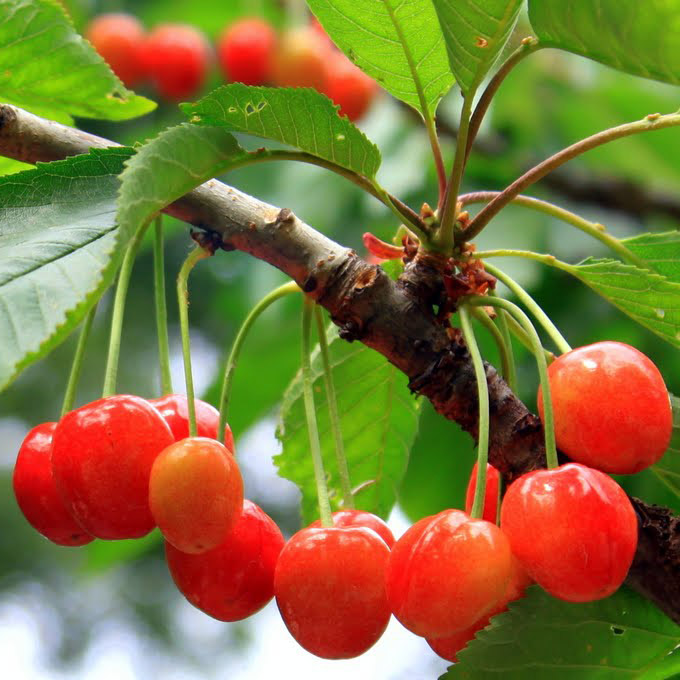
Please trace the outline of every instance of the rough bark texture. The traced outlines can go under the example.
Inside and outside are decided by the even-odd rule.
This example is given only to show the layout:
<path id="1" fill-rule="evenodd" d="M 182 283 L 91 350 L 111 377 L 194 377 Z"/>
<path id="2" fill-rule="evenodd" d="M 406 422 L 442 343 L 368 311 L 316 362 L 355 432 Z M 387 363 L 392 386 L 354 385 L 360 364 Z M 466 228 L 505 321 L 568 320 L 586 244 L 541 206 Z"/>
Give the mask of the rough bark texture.
<path id="1" fill-rule="evenodd" d="M 369 264 L 300 221 L 287 209 L 280 210 L 212 179 L 167 208 L 168 212 L 200 228 L 219 234 L 225 250 L 240 249 L 283 270 L 330 312 L 344 339 L 364 343 L 382 354 L 408 377 L 411 390 L 429 399 L 439 413 L 459 424 L 475 438 L 477 434 L 477 405 L 475 377 L 469 354 L 460 334 L 438 322 L 432 308 L 442 294 L 442 284 L 436 265 L 416 256 L 398 282 L 392 281 L 381 268 Z M 667 510 L 632 499 L 640 520 L 639 546 L 627 582 L 680 624 L 680 519 Z M 508 482 L 545 464 L 541 423 L 510 390 L 492 366 L 487 366 L 491 413 L 489 458 Z M 56 160 L 114 143 L 37 117 L 7 105 L 0 105 L 0 154 L 28 162 Z"/>

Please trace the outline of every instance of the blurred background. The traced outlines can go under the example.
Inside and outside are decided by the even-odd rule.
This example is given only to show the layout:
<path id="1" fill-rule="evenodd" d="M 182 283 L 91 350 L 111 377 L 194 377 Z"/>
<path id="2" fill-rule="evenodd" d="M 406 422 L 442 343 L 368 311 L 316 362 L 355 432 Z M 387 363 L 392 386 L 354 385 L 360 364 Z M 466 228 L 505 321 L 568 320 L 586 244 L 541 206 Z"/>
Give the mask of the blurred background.
<path id="1" fill-rule="evenodd" d="M 10 486 L 13 463 L 24 435 L 34 424 L 57 419 L 76 338 L 24 372 L 0 397 L 0 653 L 3 676 L 15 680 L 53 678 L 134 680 L 160 674 L 168 680 L 286 676 L 293 672 L 299 677 L 434 678 L 448 665 L 393 621 L 384 639 L 362 658 L 341 663 L 318 660 L 297 647 L 284 628 L 274 604 L 241 624 L 222 624 L 192 608 L 174 588 L 165 566 L 158 532 L 140 541 L 96 542 L 78 549 L 59 548 L 39 536 L 20 515 Z M 676 89 L 623 75 L 579 58 L 546 50 L 521 63 L 501 88 L 470 161 L 463 190 L 499 190 L 536 162 L 583 136 L 652 113 L 677 110 Z M 529 192 L 602 223 L 617 236 L 679 228 L 680 134 L 671 129 L 619 141 L 572 162 Z M 289 535 L 299 528 L 298 490 L 276 476 L 270 458 L 279 451 L 274 434 L 279 398 L 297 369 L 299 353 L 299 300 L 284 300 L 266 312 L 249 339 L 236 375 L 230 417 L 249 497 L 261 505 Z M 364 253 L 360 235 L 368 230 L 389 242 L 397 225 L 383 207 L 341 178 L 310 166 L 280 163 L 235 171 L 223 180 L 271 204 L 293 209 L 300 218 L 341 243 Z M 198 395 L 216 404 L 221 367 L 237 329 L 252 304 L 284 279 L 280 272 L 244 254 L 223 252 L 197 266 L 190 283 L 193 362 Z M 676 351 L 566 275 L 534 263 L 510 260 L 497 263 L 528 288 L 574 346 L 611 338 L 637 346 L 659 365 L 672 392 L 680 392 Z M 397 536 L 414 520 L 448 507 L 461 507 L 473 456 L 471 439 L 424 404 L 419 432 L 391 522 Z M 358 124 L 383 152 L 380 183 L 417 210 L 424 201 L 436 203 L 436 182 L 425 133 L 415 114 L 381 91 Z M 280 30 L 304 17 L 304 6 L 271 0 L 157 0 L 111 1 L 63 0 L 80 31 L 101 12 L 122 11 L 136 14 L 148 29 L 168 20 L 188 23 L 204 32 L 212 44 L 226 25 L 242 16 L 264 16 Z M 147 247 L 137 261 L 128 297 L 118 390 L 151 398 L 159 394 L 155 330 L 148 315 L 153 296 L 151 250 Z M 508 247 L 550 252 L 569 262 L 606 254 L 603 246 L 565 224 L 519 208 L 510 208 L 493 221 L 478 241 L 479 248 Z M 160 101 L 157 111 L 124 125 L 81 120 L 81 128 L 130 145 L 184 119 L 174 103 Z M 100 303 L 78 398 L 82 404 L 100 396 L 111 301 L 109 294 Z M 174 278 L 191 245 L 186 225 L 166 218 L 166 258 L 168 281 Z M 679 510 L 676 499 L 650 471 L 622 481 L 630 493 Z M 455 88 L 440 106 L 439 123 L 446 158 L 451 159 L 460 97 Z M 521 398 L 534 410 L 537 379 L 532 359 L 518 347 Z M 176 306 L 168 288 L 175 388 L 183 385 Z M 224 81 L 213 67 L 203 93 Z M 496 351 L 481 332 L 486 358 L 496 363 Z M 141 85 L 138 92 L 155 99 L 154 90 Z M 523 19 L 517 37 L 531 33 Z M 257 140 L 243 140 L 244 145 L 258 146 Z"/>

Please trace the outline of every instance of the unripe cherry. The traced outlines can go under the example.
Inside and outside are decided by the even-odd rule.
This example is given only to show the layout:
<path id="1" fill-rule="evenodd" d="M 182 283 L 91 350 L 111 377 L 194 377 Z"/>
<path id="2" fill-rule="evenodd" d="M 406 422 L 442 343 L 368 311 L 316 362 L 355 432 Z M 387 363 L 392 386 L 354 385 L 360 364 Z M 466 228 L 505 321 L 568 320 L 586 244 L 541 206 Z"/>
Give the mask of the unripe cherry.
<path id="1" fill-rule="evenodd" d="M 328 72 L 328 60 L 331 54 L 331 48 L 308 26 L 282 34 L 274 58 L 272 70 L 272 82 L 276 85 L 284 87 L 310 87 L 322 92 L 326 84 Z"/>

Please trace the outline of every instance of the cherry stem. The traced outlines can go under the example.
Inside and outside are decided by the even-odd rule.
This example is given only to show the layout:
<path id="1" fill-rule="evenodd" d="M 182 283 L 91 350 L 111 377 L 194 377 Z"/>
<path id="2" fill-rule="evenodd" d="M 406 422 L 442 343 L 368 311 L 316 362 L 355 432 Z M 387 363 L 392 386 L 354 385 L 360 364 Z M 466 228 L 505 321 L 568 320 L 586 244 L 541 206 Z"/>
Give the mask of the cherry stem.
<path id="1" fill-rule="evenodd" d="M 533 352 L 533 346 L 530 338 L 524 329 L 513 317 L 503 310 L 498 310 L 505 315 L 505 320 L 510 331 L 529 352 Z M 543 348 L 543 353 L 546 359 L 547 364 L 549 365 L 556 359 L 555 355 L 550 350 Z"/>
<path id="2" fill-rule="evenodd" d="M 514 392 L 516 388 L 516 371 L 509 336 L 504 334 L 493 321 L 486 310 L 482 308 L 471 308 L 471 313 L 487 330 L 493 338 L 498 349 L 501 361 L 501 370 L 503 378 Z M 501 311 L 499 314 L 499 318 L 505 313 Z M 507 332 L 507 323 L 505 327 Z"/>
<path id="3" fill-rule="evenodd" d="M 188 294 L 188 277 L 196 263 L 200 260 L 211 256 L 211 252 L 198 245 L 189 255 L 184 262 L 177 277 L 177 294 L 179 310 L 180 327 L 184 368 L 189 424 L 189 437 L 197 437 L 197 430 L 195 400 L 195 396 L 191 363 L 190 334 L 188 310 L 189 301 Z"/>
<path id="4" fill-rule="evenodd" d="M 162 218 L 159 214 L 155 221 L 154 228 L 154 245 L 153 249 L 154 267 L 154 282 L 155 304 L 161 387 L 161 394 L 171 394 L 173 390 L 170 367 L 170 357 L 168 335 L 165 277 L 164 252 L 164 244 Z"/>
<path id="5" fill-rule="evenodd" d="M 485 366 L 476 339 L 472 325 L 469 310 L 463 305 L 458 309 L 464 338 L 471 356 L 476 378 L 478 393 L 478 408 L 479 412 L 478 431 L 477 476 L 473 504 L 470 515 L 474 519 L 480 519 L 483 515 L 486 487 L 486 473 L 488 458 L 489 430 L 489 408 L 488 387 Z"/>
<path id="6" fill-rule="evenodd" d="M 96 302 L 87 313 L 84 319 L 79 336 L 64 396 L 61 412 L 61 418 L 73 408 L 77 389 L 81 374 L 84 355 L 97 307 Z"/>
<path id="7" fill-rule="evenodd" d="M 128 246 L 124 256 L 119 273 L 113 307 L 108 352 L 102 397 L 109 397 L 116 393 L 117 376 L 126 297 L 135 258 L 141 245 L 148 223 L 148 222 L 140 227 Z"/>
<path id="8" fill-rule="evenodd" d="M 554 427 L 554 421 L 546 358 L 537 332 L 527 315 L 515 304 L 503 298 L 473 295 L 464 298 L 464 303 L 476 306 L 494 306 L 508 311 L 520 324 L 526 332 L 531 340 L 532 350 L 536 360 L 538 369 L 544 410 L 543 425 L 544 429 L 547 466 L 550 469 L 558 466 Z"/>
<path id="9" fill-rule="evenodd" d="M 557 347 L 560 353 L 565 353 L 572 350 L 569 344 L 549 317 L 540 306 L 522 286 L 508 275 L 499 269 L 489 263 L 485 262 L 484 265 L 487 271 L 506 285 L 517 297 L 520 301 L 532 314 L 541 325 Z"/>
<path id="10" fill-rule="evenodd" d="M 310 298 L 305 296 L 302 320 L 302 378 L 304 402 L 308 433 L 314 468 L 321 523 L 322 527 L 332 527 L 333 523 L 328 492 L 325 475 L 317 423 L 312 382 L 311 357 L 311 321 L 315 302 Z"/>
<path id="11" fill-rule="evenodd" d="M 321 308 L 315 304 L 315 314 L 320 351 L 324 370 L 324 378 L 329 414 L 329 419 L 334 439 L 337 465 L 343 497 L 344 506 L 351 509 L 355 507 L 351 486 L 348 466 L 344 446 L 333 378 L 325 326 Z"/>
<path id="12" fill-rule="evenodd" d="M 218 430 L 224 444 L 224 433 L 227 422 L 227 412 L 233 384 L 233 378 L 243 344 L 251 328 L 258 317 L 273 303 L 288 294 L 301 292 L 299 286 L 294 282 L 288 282 L 275 289 L 263 297 L 251 310 L 239 329 L 231 349 L 226 363 L 219 404 L 220 418 Z"/>

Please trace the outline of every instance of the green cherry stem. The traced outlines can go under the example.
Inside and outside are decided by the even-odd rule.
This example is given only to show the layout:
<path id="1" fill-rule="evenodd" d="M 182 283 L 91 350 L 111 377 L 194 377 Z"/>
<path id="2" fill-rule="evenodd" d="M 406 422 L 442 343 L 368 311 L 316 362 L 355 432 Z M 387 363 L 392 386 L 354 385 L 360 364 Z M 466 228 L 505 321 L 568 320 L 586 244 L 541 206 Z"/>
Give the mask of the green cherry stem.
<path id="1" fill-rule="evenodd" d="M 154 244 L 153 248 L 155 305 L 159 358 L 161 389 L 161 394 L 171 394 L 173 390 L 171 377 L 167 319 L 164 254 L 164 244 L 162 216 L 156 218 L 154 225 Z"/>
<path id="2" fill-rule="evenodd" d="M 516 391 L 517 384 L 516 367 L 512 342 L 508 321 L 508 313 L 504 310 L 499 310 L 497 317 L 497 324 L 503 337 L 506 348 L 509 356 L 510 372 L 506 381 L 513 391 Z M 490 291 L 489 295 L 496 296 L 495 291 Z"/>
<path id="3" fill-rule="evenodd" d="M 533 352 L 533 346 L 529 336 L 521 325 L 511 315 L 506 313 L 505 310 L 500 310 L 506 314 L 506 320 L 508 328 L 511 332 L 529 352 Z M 543 348 L 543 353 L 546 359 L 548 365 L 554 361 L 556 357 L 550 350 Z"/>
<path id="4" fill-rule="evenodd" d="M 200 260 L 211 256 L 210 252 L 198 245 L 189 255 L 184 262 L 177 277 L 177 294 L 179 310 L 180 327 L 185 378 L 189 425 L 189 437 L 197 437 L 195 397 L 191 361 L 189 320 L 188 311 L 189 300 L 188 295 L 188 277 L 196 263 Z"/>
<path id="5" fill-rule="evenodd" d="M 548 377 L 546 357 L 537 332 L 527 315 L 515 304 L 502 298 L 472 295 L 464 298 L 464 303 L 476 306 L 494 306 L 508 311 L 518 321 L 530 338 L 534 355 L 536 359 L 541 387 L 544 410 L 544 417 L 543 421 L 547 464 L 547 468 L 554 468 L 558 466 L 557 454 L 554 429 L 554 422 L 550 388 Z"/>
<path id="6" fill-rule="evenodd" d="M 470 515 L 474 519 L 480 519 L 483 514 L 486 485 L 486 473 L 488 458 L 489 428 L 489 402 L 486 372 L 483 361 L 474 333 L 470 317 L 470 312 L 466 306 L 462 305 L 459 310 L 462 331 L 472 359 L 477 383 L 479 416 L 478 433 L 477 476 L 473 504 Z"/>
<path id="7" fill-rule="evenodd" d="M 541 325 L 557 347 L 560 353 L 565 353 L 572 350 L 569 344 L 552 321 L 540 306 L 522 286 L 508 275 L 499 269 L 485 261 L 484 266 L 487 271 L 506 285 L 517 297 L 520 301 L 531 313 Z"/>
<path id="8" fill-rule="evenodd" d="M 82 367 L 84 355 L 97 307 L 96 302 L 85 316 L 81 329 L 64 396 L 61 412 L 62 417 L 73 408 L 77 387 L 79 383 Z"/>
<path id="9" fill-rule="evenodd" d="M 233 378 L 243 344 L 251 328 L 258 317 L 273 303 L 286 295 L 300 291 L 299 286 L 294 282 L 288 282 L 278 287 L 263 297 L 251 310 L 239 329 L 233 344 L 226 363 L 219 404 L 220 418 L 218 430 L 223 441 L 225 428 L 227 421 L 227 412 L 233 384 Z"/>
<path id="10" fill-rule="evenodd" d="M 148 222 L 140 227 L 128 246 L 120 268 L 113 306 L 108 352 L 102 397 L 108 397 L 116 393 L 117 376 L 126 297 L 135 258 L 141 245 L 148 223 Z"/>
<path id="11" fill-rule="evenodd" d="M 483 308 L 475 307 L 470 310 L 472 315 L 484 326 L 491 335 L 498 349 L 501 361 L 501 370 L 503 378 L 514 392 L 516 384 L 516 372 L 511 347 L 502 332 Z M 501 311 L 499 317 L 504 313 Z"/>
<path id="12" fill-rule="evenodd" d="M 332 527 L 333 524 L 320 444 L 312 383 L 311 356 L 311 323 L 315 302 L 310 298 L 305 296 L 302 320 L 302 372 L 303 394 L 308 433 L 314 468 L 321 523 L 322 527 Z"/>
<path id="13" fill-rule="evenodd" d="M 336 457 L 343 498 L 343 503 L 346 508 L 354 509 L 354 498 L 352 492 L 348 467 L 342 434 L 336 396 L 331 367 L 329 350 L 322 312 L 319 306 L 315 305 L 315 316 L 321 356 L 324 369 L 324 377 L 331 428 L 334 438 Z"/>

